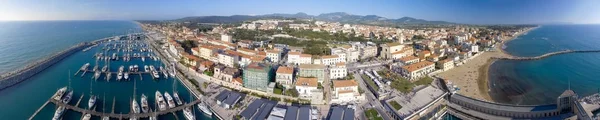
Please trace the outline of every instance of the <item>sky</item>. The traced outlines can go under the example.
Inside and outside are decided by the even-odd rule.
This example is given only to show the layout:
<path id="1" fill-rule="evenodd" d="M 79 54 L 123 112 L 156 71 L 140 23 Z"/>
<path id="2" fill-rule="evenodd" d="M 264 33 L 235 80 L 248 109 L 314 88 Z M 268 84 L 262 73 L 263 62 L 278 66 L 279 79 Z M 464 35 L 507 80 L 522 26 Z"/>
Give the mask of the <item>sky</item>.
<path id="1" fill-rule="evenodd" d="M 214 15 L 219 16 L 242 15 L 258 15 L 276 13 L 287 13 L 291 14 L 302 12 L 312 15 L 334 12 L 344 12 L 359 15 L 376 15 L 392 19 L 404 17 L 411 17 L 420 19 L 472 24 L 539 24 L 562 23 L 587 24 L 600 24 L 600 4 L 600 0 L 367 0 L 282 0 L 278 1 L 272 0 L 212 0 L 208 1 L 200 0 L 0 0 L 0 20 L 18 21 L 23 20 L 166 20 L 192 16 L 205 16 Z"/>

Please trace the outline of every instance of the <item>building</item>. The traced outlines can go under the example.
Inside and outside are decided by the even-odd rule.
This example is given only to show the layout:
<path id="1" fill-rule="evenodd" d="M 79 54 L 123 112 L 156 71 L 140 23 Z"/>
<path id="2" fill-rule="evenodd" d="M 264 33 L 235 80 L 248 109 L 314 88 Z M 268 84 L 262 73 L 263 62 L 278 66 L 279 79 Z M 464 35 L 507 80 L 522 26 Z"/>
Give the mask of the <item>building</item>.
<path id="1" fill-rule="evenodd" d="M 330 72 L 329 77 L 330 75 L 330 79 L 341 79 L 347 76 L 348 73 L 347 72 L 346 64 L 343 62 L 339 62 L 341 63 L 338 63 L 334 66 L 330 67 L 329 72 Z"/>
<path id="2" fill-rule="evenodd" d="M 234 79 L 240 76 L 240 71 L 238 69 L 227 67 L 220 65 L 215 67 L 214 68 L 214 73 L 213 78 L 214 78 L 228 82 L 233 82 Z"/>
<path id="3" fill-rule="evenodd" d="M 341 62 L 345 62 L 344 59 L 344 57 L 343 56 L 335 55 L 325 55 L 327 56 L 322 56 L 321 59 L 321 63 L 328 66 L 334 65 Z"/>
<path id="4" fill-rule="evenodd" d="M 261 91 L 267 91 L 267 89 L 269 82 L 271 82 L 275 74 L 270 65 L 269 65 L 262 63 L 252 63 L 249 65 L 245 67 L 243 74 L 243 81 L 244 87 Z"/>
<path id="5" fill-rule="evenodd" d="M 321 83 L 323 82 L 325 78 L 324 79 L 325 66 L 320 64 L 301 64 L 300 63 L 299 68 L 298 76 L 303 77 L 316 77 L 319 83 Z"/>
<path id="6" fill-rule="evenodd" d="M 395 120 L 426 120 L 437 119 L 439 115 L 443 113 L 445 107 L 443 98 L 449 93 L 431 86 L 427 86 L 419 88 L 410 93 L 412 95 L 410 97 L 398 96 L 394 96 L 381 102 L 384 107 L 387 114 L 391 116 Z"/>
<path id="7" fill-rule="evenodd" d="M 334 103 L 342 103 L 355 102 L 355 101 L 364 99 L 364 97 L 360 95 L 359 91 L 358 90 L 358 83 L 354 80 L 332 80 L 334 89 L 333 90 L 333 94 L 331 102 Z"/>
<path id="8" fill-rule="evenodd" d="M 453 59 L 445 59 L 440 61 L 439 60 L 436 64 L 436 67 L 443 70 L 444 71 L 454 68 L 454 63 Z"/>
<path id="9" fill-rule="evenodd" d="M 378 48 L 377 46 L 372 45 L 369 45 L 365 46 L 361 48 L 360 47 L 360 51 L 359 55 L 360 59 L 365 59 L 373 57 L 376 57 L 377 56 Z"/>
<path id="10" fill-rule="evenodd" d="M 217 105 L 218 105 L 226 109 L 230 109 L 242 99 L 245 97 L 245 94 L 242 94 L 234 91 L 224 90 L 220 92 L 215 98 L 217 101 Z"/>
<path id="11" fill-rule="evenodd" d="M 318 83 L 317 78 L 311 77 L 312 78 L 303 77 L 299 77 L 297 81 L 296 80 L 295 89 L 298 91 L 300 99 L 301 98 L 311 98 L 312 96 L 313 91 L 318 91 Z"/>
<path id="12" fill-rule="evenodd" d="M 230 43 L 234 42 L 232 40 L 232 36 L 225 34 L 221 34 L 221 41 L 229 43 Z"/>
<path id="13" fill-rule="evenodd" d="M 213 56 L 216 51 L 212 51 L 216 48 L 214 46 L 210 45 L 200 45 L 199 47 L 200 55 L 198 55 L 202 58 L 209 60 L 210 60 L 215 56 Z"/>
<path id="14" fill-rule="evenodd" d="M 195 66 L 197 65 L 197 61 L 201 60 L 197 57 L 196 56 L 187 54 L 188 55 L 184 55 L 183 60 L 185 63 L 191 66 Z"/>
<path id="15" fill-rule="evenodd" d="M 393 70 L 395 71 L 399 71 L 402 76 L 412 80 L 417 79 L 426 75 L 429 73 L 434 71 L 435 69 L 435 64 L 432 62 L 426 61 L 422 61 L 417 63 L 416 63 L 400 67 L 400 70 L 396 67 L 393 68 L 397 70 Z"/>
<path id="16" fill-rule="evenodd" d="M 399 59 L 399 62 L 405 65 L 411 64 L 419 62 L 419 58 L 418 58 L 414 56 L 410 55 L 411 56 L 406 56 Z"/>
<path id="17" fill-rule="evenodd" d="M 294 71 L 295 70 L 291 67 L 281 66 L 277 68 L 276 75 L 276 82 L 282 85 L 287 89 L 291 88 L 293 84 L 294 76 L 293 77 Z"/>
<path id="18" fill-rule="evenodd" d="M 266 55 L 271 61 L 272 62 L 279 62 L 280 59 L 281 61 L 281 51 L 277 50 L 268 50 L 266 51 Z"/>
<path id="19" fill-rule="evenodd" d="M 393 59 L 392 57 L 392 53 L 395 53 L 402 50 L 405 47 L 401 44 L 396 42 L 392 42 L 392 43 L 381 44 L 380 46 L 381 46 L 380 58 L 387 59 Z"/>
<path id="20" fill-rule="evenodd" d="M 230 67 L 235 68 L 238 63 L 240 58 L 237 54 L 233 53 L 230 53 L 234 51 L 232 51 L 230 52 L 220 52 L 217 57 L 218 58 L 218 62 L 228 67 Z"/>

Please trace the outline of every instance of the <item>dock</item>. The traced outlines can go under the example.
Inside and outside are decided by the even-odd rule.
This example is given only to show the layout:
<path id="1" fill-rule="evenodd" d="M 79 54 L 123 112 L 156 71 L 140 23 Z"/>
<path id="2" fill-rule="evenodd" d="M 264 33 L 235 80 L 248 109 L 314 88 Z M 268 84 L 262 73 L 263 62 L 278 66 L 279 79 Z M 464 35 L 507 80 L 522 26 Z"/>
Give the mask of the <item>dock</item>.
<path id="1" fill-rule="evenodd" d="M 119 119 L 119 118 L 123 119 L 134 118 L 146 118 L 157 115 L 163 115 L 176 112 L 176 111 L 180 111 L 187 107 L 191 107 L 201 102 L 200 100 L 190 101 L 192 102 L 182 105 L 178 106 L 174 108 L 168 109 L 163 111 L 159 111 L 146 113 L 127 113 L 123 114 L 123 113 L 118 114 L 112 113 L 107 113 L 95 111 L 87 109 L 81 108 L 67 104 L 51 99 L 48 101 L 50 102 L 57 105 L 58 106 L 62 106 L 66 108 L 64 109 L 70 110 L 81 113 L 87 113 L 92 115 L 93 116 L 99 116 L 97 117 L 107 116 L 111 118 Z M 114 113 L 114 108 L 113 111 Z"/>
<path id="2" fill-rule="evenodd" d="M 84 95 L 83 92 L 75 106 L 79 106 L 80 103 Z"/>
<path id="3" fill-rule="evenodd" d="M 600 50 L 562 50 L 564 51 L 560 51 L 548 53 L 539 56 L 531 57 L 518 57 L 514 56 L 510 57 L 492 57 L 493 59 L 506 60 L 518 60 L 522 61 L 529 60 L 537 60 L 552 56 L 563 54 L 574 53 L 591 53 L 600 52 Z"/>
<path id="4" fill-rule="evenodd" d="M 50 100 L 47 101 L 38 109 L 36 111 L 28 120 L 32 120 L 45 106 L 49 103 L 50 103 Z"/>

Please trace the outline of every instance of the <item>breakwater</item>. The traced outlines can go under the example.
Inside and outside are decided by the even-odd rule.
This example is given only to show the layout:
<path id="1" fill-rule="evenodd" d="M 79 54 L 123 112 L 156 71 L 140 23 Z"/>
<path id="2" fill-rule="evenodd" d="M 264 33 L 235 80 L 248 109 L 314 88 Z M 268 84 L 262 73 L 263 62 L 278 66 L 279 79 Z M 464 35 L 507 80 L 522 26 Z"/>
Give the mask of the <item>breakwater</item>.
<path id="1" fill-rule="evenodd" d="M 34 62 L 19 69 L 0 75 L 0 90 L 2 90 L 17 84 L 41 72 L 47 68 L 59 62 L 65 58 L 69 56 L 86 48 L 102 42 L 114 37 L 107 37 L 109 38 L 104 38 L 92 41 L 93 42 L 84 42 L 73 46 L 69 48 L 52 55 L 46 57 Z"/>
<path id="2" fill-rule="evenodd" d="M 548 53 L 539 56 L 531 57 L 497 57 L 493 57 L 493 59 L 506 60 L 537 60 L 552 56 L 556 55 L 572 53 L 587 53 L 600 52 L 600 50 L 563 50 L 565 51 L 560 51 Z"/>

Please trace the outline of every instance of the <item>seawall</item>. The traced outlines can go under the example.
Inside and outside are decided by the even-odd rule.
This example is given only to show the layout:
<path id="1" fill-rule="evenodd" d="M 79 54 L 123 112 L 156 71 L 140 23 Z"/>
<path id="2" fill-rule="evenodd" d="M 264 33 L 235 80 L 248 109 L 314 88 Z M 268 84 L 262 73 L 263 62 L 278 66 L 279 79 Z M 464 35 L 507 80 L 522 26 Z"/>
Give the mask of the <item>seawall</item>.
<path id="1" fill-rule="evenodd" d="M 113 37 L 107 37 L 109 38 L 105 38 L 96 40 L 89 42 L 84 42 L 73 46 L 60 52 L 56 53 L 52 55 L 41 59 L 23 67 L 19 69 L 9 72 L 0 75 L 0 90 L 2 90 L 15 85 L 39 73 L 53 65 L 59 62 L 65 58 L 73 54 L 93 45 Z"/>

